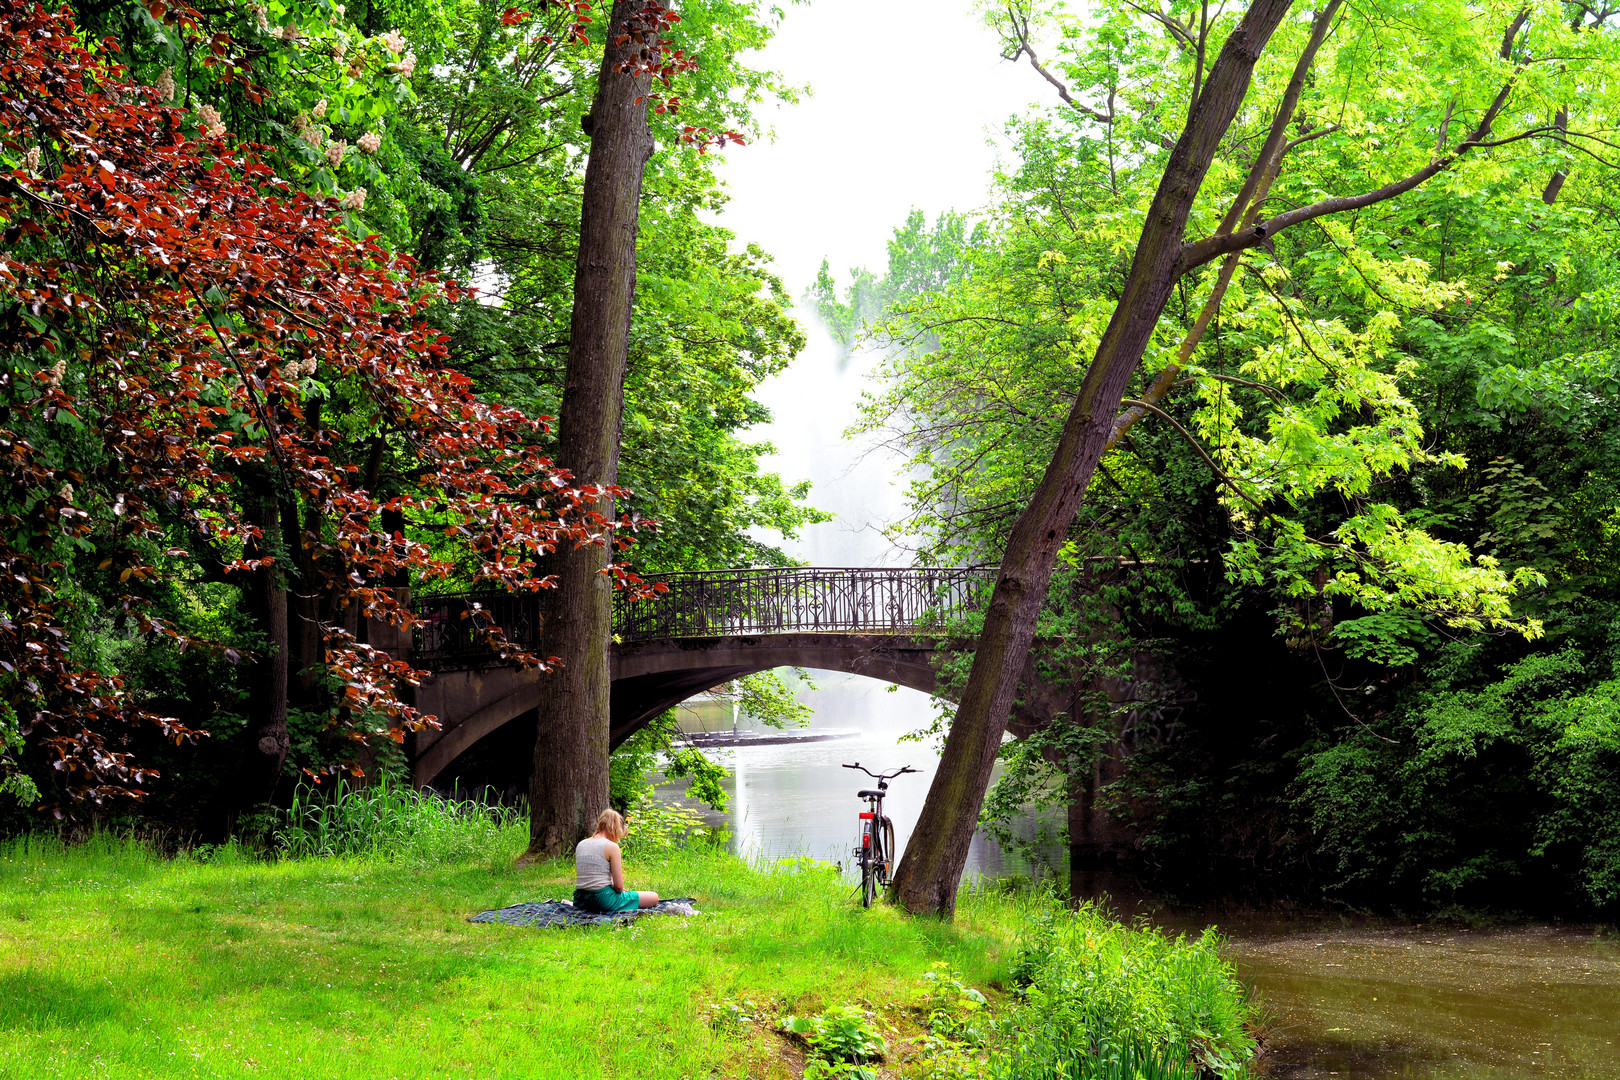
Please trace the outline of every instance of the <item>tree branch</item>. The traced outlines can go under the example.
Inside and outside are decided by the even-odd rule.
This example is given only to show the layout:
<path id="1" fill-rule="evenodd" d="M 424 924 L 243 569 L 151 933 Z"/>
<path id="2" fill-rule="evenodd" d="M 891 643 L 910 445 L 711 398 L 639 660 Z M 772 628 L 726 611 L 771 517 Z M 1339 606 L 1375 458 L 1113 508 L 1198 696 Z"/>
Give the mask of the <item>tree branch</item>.
<path id="1" fill-rule="evenodd" d="M 1285 138 L 1314 60 L 1344 0 L 1333 0 L 1315 18 L 1311 38 L 1300 56 L 1265 141 L 1243 185 L 1219 227 L 1218 234 L 1230 234 L 1237 225 L 1240 213 L 1245 226 L 1253 222 L 1281 167 L 1282 158 L 1294 144 Z M 1184 337 L 1173 360 L 1162 369 L 1145 395 L 1147 402 L 1161 402 L 1189 361 L 1218 310 L 1241 255 L 1236 250 L 1229 255 L 1193 326 Z M 1116 420 L 1108 444 L 1110 449 L 1147 412 L 1134 406 L 1123 411 Z M 1299 139 L 1303 142 L 1337 128 L 1335 124 Z"/>
<path id="2" fill-rule="evenodd" d="M 1029 40 L 1028 23 L 1009 5 L 1007 9 L 1010 25 L 1019 43 L 1018 49 L 1005 58 L 1015 62 L 1021 56 L 1027 56 L 1030 65 L 1049 83 L 1056 89 L 1061 100 L 1079 112 L 1101 123 L 1110 124 L 1115 120 L 1113 112 L 1104 113 L 1080 102 L 1073 98 L 1066 84 L 1053 75 L 1039 60 Z"/>

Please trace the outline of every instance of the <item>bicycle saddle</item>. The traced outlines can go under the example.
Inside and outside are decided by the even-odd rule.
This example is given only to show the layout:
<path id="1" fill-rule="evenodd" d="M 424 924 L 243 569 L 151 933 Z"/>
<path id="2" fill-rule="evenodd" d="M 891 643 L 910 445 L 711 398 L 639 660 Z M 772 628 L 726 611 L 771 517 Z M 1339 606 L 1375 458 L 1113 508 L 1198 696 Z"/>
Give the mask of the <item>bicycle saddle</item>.
<path id="1" fill-rule="evenodd" d="M 877 790 L 863 789 L 857 793 L 857 798 L 879 798 L 886 797 L 886 792 Z"/>

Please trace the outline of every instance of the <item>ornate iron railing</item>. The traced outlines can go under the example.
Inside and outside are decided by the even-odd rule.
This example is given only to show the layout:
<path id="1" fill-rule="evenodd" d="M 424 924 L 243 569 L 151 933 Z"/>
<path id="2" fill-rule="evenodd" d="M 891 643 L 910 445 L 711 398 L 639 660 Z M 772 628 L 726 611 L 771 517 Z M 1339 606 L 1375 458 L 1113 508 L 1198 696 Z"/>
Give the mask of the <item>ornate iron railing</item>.
<path id="1" fill-rule="evenodd" d="M 538 648 L 541 623 L 538 594 L 511 594 L 501 590 L 414 597 L 411 605 L 420 622 L 415 631 L 412 651 L 415 662 L 440 666 L 494 662 L 496 658 L 487 642 L 486 630 L 492 624 L 498 626 L 512 644 L 530 650 Z"/>
<path id="2" fill-rule="evenodd" d="M 995 570 L 920 568 L 774 568 L 660 575 L 669 592 L 658 597 L 621 603 L 615 610 L 614 630 L 623 640 L 799 632 L 904 632 L 916 630 L 925 620 L 955 614 L 983 602 L 978 593 L 993 583 Z"/>
<path id="3" fill-rule="evenodd" d="M 996 573 L 991 569 L 902 568 L 770 568 L 658 575 L 669 591 L 649 599 L 616 601 L 612 630 L 620 640 L 806 632 L 900 633 L 913 631 L 933 620 L 951 617 L 984 604 Z M 494 622 L 516 646 L 538 647 L 539 596 L 481 592 L 415 598 L 412 605 L 421 622 L 415 635 L 414 656 L 421 663 L 493 660 L 481 630 Z"/>

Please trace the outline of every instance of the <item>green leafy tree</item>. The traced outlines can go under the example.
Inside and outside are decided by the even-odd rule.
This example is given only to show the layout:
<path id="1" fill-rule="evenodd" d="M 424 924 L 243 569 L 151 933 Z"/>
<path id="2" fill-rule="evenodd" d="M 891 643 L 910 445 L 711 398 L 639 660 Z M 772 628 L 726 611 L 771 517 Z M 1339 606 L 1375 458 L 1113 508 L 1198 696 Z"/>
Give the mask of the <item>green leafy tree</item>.
<path id="1" fill-rule="evenodd" d="M 1556 6 L 1503 8 L 1465 23 L 1437 8 L 1402 25 L 1424 27 L 1392 52 L 1387 21 L 1331 3 L 1308 19 L 1288 17 L 1288 4 L 1260 4 L 1226 15 L 1196 5 L 1110 8 L 1084 22 L 1063 23 L 1062 59 L 1048 66 L 1031 49 L 1042 19 L 1014 7 L 1002 20 L 1011 56 L 1026 57 L 1060 90 L 1061 113 L 1030 127 L 1029 150 L 1050 155 L 1051 184 L 992 224 L 1008 235 L 1068 232 L 1068 243 L 1027 247 L 1019 272 L 993 279 L 971 268 L 929 313 L 905 326 L 907 342 L 932 332 L 968 379 L 910 385 L 891 402 L 924 414 L 941 403 L 935 422 L 903 427 L 932 434 L 927 450 L 966 478 L 1001 469 L 1007 499 L 965 501 L 968 513 L 1010 508 L 1003 532 L 962 530 L 1002 567 L 938 776 L 897 882 L 897 895 L 911 910 L 947 910 L 1052 571 L 1083 543 L 1074 526 L 1114 470 L 1109 460 L 1146 420 L 1169 427 L 1209 469 L 1232 538 L 1222 556 L 1239 583 L 1273 592 L 1292 637 L 1309 642 L 1334 633 L 1333 608 L 1349 611 L 1338 643 L 1374 658 L 1396 627 L 1539 630 L 1510 598 L 1539 580 L 1531 567 L 1509 574 L 1489 556 L 1410 521 L 1390 491 L 1413 472 L 1462 462 L 1429 446 L 1411 393 L 1418 373 L 1399 345 L 1403 333 L 1474 299 L 1441 268 L 1359 241 L 1351 232 L 1439 193 L 1489 186 L 1502 173 L 1539 174 L 1538 199 L 1571 154 L 1599 145 L 1601 106 L 1572 122 L 1565 103 L 1601 101 L 1612 64 L 1613 38 L 1599 21 Z M 1018 346 L 1041 348 L 1055 399 L 1029 401 L 1020 422 L 1052 440 L 1022 463 L 996 459 L 988 432 L 965 419 L 976 407 L 1003 421 L 1021 385 Z M 1356 280 L 1322 306 L 1327 275 Z M 1323 251 L 1315 260 L 1294 262 L 1297 246 Z"/>

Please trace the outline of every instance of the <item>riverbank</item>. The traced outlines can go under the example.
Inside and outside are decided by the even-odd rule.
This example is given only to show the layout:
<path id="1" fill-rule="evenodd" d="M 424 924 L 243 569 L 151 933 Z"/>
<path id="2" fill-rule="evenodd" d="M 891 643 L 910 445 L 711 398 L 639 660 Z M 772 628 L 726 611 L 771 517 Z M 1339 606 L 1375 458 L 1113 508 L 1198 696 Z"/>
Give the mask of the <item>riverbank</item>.
<path id="1" fill-rule="evenodd" d="M 709 848 L 630 857 L 632 883 L 699 899 L 700 916 L 643 918 L 629 928 L 524 929 L 466 923 L 480 909 L 570 893 L 573 873 L 566 862 L 514 868 L 504 836 L 493 851 L 450 858 L 368 856 L 264 860 L 230 847 L 165 859 L 134 843 L 103 838 L 66 848 L 53 841 L 15 841 L 0 850 L 0 1077 L 557 1077 L 802 1076 L 808 1045 L 789 1022 L 850 1006 L 887 1045 L 881 1077 L 924 1076 L 948 1052 L 981 1071 L 988 1060 L 985 1041 L 1047 1038 L 1015 1006 L 1015 966 L 1029 979 L 1083 979 L 1118 992 L 1089 1002 L 1149 1003 L 1162 1027 L 1180 1015 L 1241 1025 L 1246 1007 L 1210 941 L 1183 944 L 1070 915 L 1040 897 L 968 892 L 953 923 L 858 908 L 847 882 L 809 861 L 758 868 Z M 931 1014 L 944 1004 L 960 1037 L 980 1009 L 1006 1022 L 998 1034 L 929 1040 Z M 1194 1052 L 1207 1058 L 1243 1048 L 1208 1032 Z M 1128 1013 L 1097 1014 L 1112 1023 Z"/>

